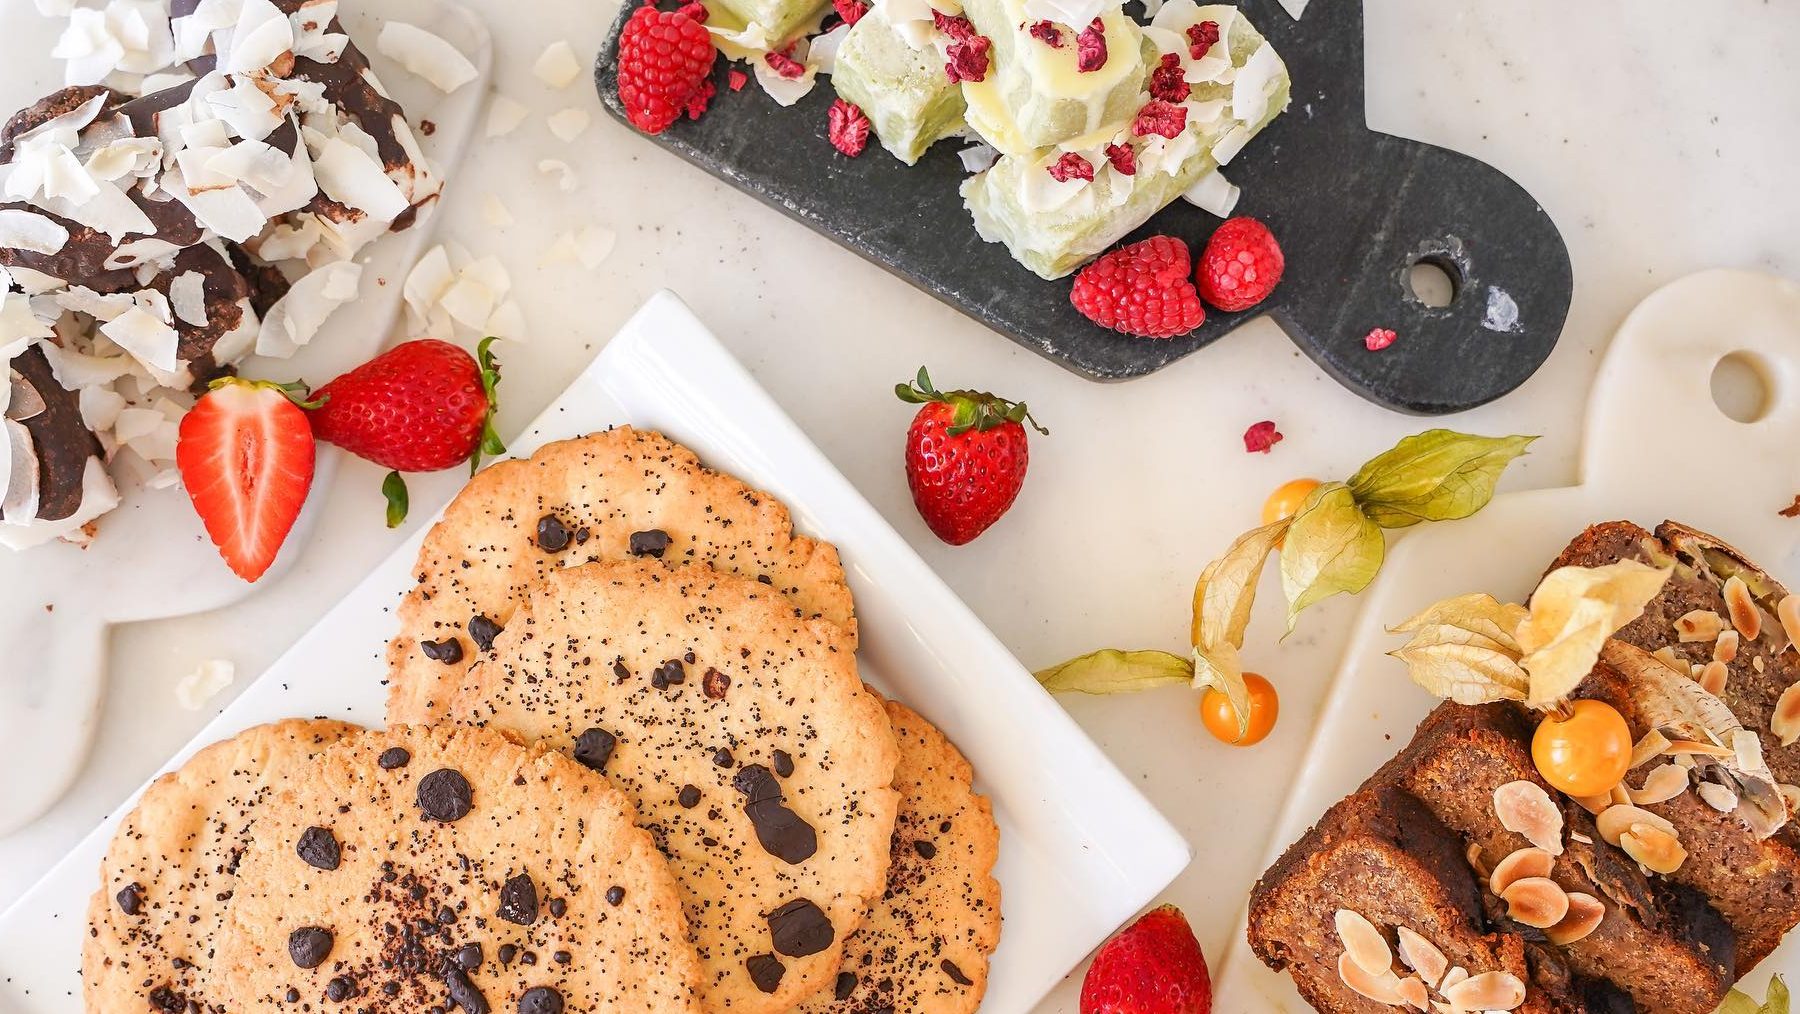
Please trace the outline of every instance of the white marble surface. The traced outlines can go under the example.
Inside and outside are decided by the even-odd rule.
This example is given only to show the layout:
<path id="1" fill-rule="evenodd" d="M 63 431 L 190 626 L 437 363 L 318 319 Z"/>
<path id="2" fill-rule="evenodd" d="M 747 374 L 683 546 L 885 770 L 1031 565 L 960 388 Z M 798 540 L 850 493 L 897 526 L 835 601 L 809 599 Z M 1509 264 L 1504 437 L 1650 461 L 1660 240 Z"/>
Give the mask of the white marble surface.
<path id="1" fill-rule="evenodd" d="M 508 258 L 535 337 L 508 354 L 503 428 L 516 427 L 549 401 L 644 296 L 665 285 L 680 292 L 834 461 L 1030 667 L 1105 644 L 1176 647 L 1184 642 L 1192 578 L 1254 514 L 1268 489 L 1294 475 L 1338 476 L 1425 421 L 1388 414 L 1339 389 L 1264 321 L 1153 377 L 1123 385 L 1095 386 L 1027 353 L 796 225 L 655 149 L 604 117 L 586 84 L 552 94 L 530 74 L 541 48 L 560 37 L 591 55 L 612 18 L 612 7 L 583 0 L 534 0 L 529 18 L 501 0 L 470 0 L 493 15 L 500 90 L 534 107 L 535 119 L 512 138 L 476 147 L 437 223 L 444 236 Z M 1703 266 L 1752 266 L 1800 277 L 1800 192 L 1791 185 L 1800 150 L 1800 78 L 1786 40 L 1800 38 L 1800 6 L 1768 0 L 1624 0 L 1477 2 L 1371 0 L 1368 20 L 1369 116 L 1372 126 L 1456 148 L 1504 168 L 1535 194 L 1561 226 L 1575 262 L 1576 297 L 1562 344 L 1537 377 L 1504 401 L 1444 422 L 1470 431 L 1543 433 L 1533 455 L 1508 475 L 1507 488 L 1563 485 L 1572 480 L 1580 420 L 1598 353 L 1625 312 L 1654 287 Z M 12 899 L 207 718 L 176 706 L 173 686 L 203 658 L 231 658 L 245 681 L 279 654 L 403 535 L 382 528 L 378 468 L 349 461 L 336 488 L 309 508 L 325 513 L 300 563 L 279 583 L 219 612 L 115 630 L 112 680 L 94 760 L 70 797 L 30 829 L 0 841 L 0 906 Z M 1270 615 L 1254 624 L 1246 655 L 1283 689 L 1283 722 L 1266 744 L 1244 752 L 1216 745 L 1203 732 L 1186 691 L 1065 703 L 1194 843 L 1199 859 L 1167 896 L 1188 910 L 1210 955 L 1220 953 L 1264 849 L 1274 807 L 1242 784 L 1244 771 L 1290 772 L 1307 738 L 1350 613 L 1340 601 L 1308 614 L 1298 634 L 1277 647 Z M 908 412 L 889 391 L 923 362 L 941 384 L 990 387 L 1029 401 L 1054 435 L 1034 440 L 1031 478 L 1013 513 L 973 546 L 939 545 L 913 513 L 898 460 Z M 596 272 L 568 264 L 536 269 L 536 252 L 560 231 L 586 222 L 618 230 L 618 249 Z M 592 110 L 595 126 L 570 146 L 553 140 L 542 117 L 570 104 Z M 1261 418 L 1276 419 L 1287 438 L 1269 457 L 1245 455 L 1238 436 Z M 578 166 L 581 188 L 563 196 L 535 172 L 546 156 Z M 414 483 L 415 504 L 440 503 L 461 481 L 455 472 Z M 484 224 L 481 198 L 498 192 L 519 219 L 505 231 Z M 39 54 L 7 54 L 0 79 L 44 76 Z M 1069 982 L 1044 1009 L 1074 1010 L 1076 982 Z"/>

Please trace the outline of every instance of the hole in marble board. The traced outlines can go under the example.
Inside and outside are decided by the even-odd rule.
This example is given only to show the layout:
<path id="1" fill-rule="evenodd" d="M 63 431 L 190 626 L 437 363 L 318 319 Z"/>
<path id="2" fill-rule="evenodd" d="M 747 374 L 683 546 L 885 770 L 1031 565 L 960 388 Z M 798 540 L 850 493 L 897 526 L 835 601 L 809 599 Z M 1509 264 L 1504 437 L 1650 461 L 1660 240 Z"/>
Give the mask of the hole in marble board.
<path id="1" fill-rule="evenodd" d="M 1408 283 L 1413 298 L 1428 308 L 1445 308 L 1455 301 L 1462 287 L 1461 269 L 1448 257 L 1428 256 L 1415 261 L 1409 270 Z"/>
<path id="2" fill-rule="evenodd" d="M 1771 376 L 1766 364 L 1759 355 L 1740 351 L 1723 356 L 1714 367 L 1710 380 L 1712 400 L 1724 415 L 1740 423 L 1754 423 L 1766 417 L 1773 406 L 1775 392 Z"/>

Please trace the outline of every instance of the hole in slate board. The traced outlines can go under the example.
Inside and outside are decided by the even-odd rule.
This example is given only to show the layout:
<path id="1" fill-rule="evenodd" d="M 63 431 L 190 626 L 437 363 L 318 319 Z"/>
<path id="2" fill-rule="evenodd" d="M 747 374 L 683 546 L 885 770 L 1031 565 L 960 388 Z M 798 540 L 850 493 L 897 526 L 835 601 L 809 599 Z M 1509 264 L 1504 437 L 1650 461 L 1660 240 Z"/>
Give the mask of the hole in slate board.
<path id="1" fill-rule="evenodd" d="M 1773 405 L 1774 395 L 1773 385 L 1768 368 L 1760 356 L 1740 351 L 1723 356 L 1715 366 L 1710 379 L 1711 394 L 1716 406 L 1728 417 L 1740 423 L 1754 423 L 1766 417 Z"/>
<path id="2" fill-rule="evenodd" d="M 1461 271 L 1454 261 L 1446 257 L 1428 256 L 1415 261 L 1410 269 L 1408 281 L 1410 290 L 1414 298 L 1423 305 L 1430 308 L 1441 308 L 1449 306 L 1458 296 L 1462 287 Z"/>

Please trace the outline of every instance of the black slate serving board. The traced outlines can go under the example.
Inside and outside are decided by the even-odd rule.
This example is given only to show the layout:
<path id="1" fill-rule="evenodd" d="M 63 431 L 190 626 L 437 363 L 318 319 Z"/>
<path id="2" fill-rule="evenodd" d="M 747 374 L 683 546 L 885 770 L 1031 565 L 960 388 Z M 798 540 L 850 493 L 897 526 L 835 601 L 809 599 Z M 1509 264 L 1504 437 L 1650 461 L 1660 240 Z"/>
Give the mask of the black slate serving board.
<path id="1" fill-rule="evenodd" d="M 1468 409 L 1502 396 L 1524 382 L 1546 360 L 1562 330 L 1572 293 L 1571 262 L 1556 226 L 1527 192 L 1500 171 L 1465 155 L 1368 129 L 1364 105 L 1363 10 L 1359 0 L 1318 0 L 1297 23 L 1273 0 L 1247 0 L 1239 6 L 1284 58 L 1293 80 L 1292 105 L 1224 170 L 1244 191 L 1236 213 L 1264 219 L 1278 237 L 1286 257 L 1285 278 L 1269 301 L 1240 315 L 1214 311 L 1194 333 L 1161 342 L 1119 335 L 1091 324 L 1069 305 L 1069 280 L 1044 281 L 977 236 L 957 190 L 964 177 L 955 140 L 938 144 L 915 167 L 906 167 L 873 143 L 857 160 L 839 156 L 826 140 L 826 111 L 835 96 L 827 78 L 793 108 L 778 107 L 752 83 L 736 94 L 724 86 L 725 60 L 719 61 L 719 94 L 700 121 L 683 121 L 651 141 L 809 226 L 1041 355 L 1097 380 L 1121 380 L 1147 375 L 1212 343 L 1252 317 L 1271 314 L 1298 346 L 1351 391 L 1404 413 L 1439 414 Z M 1162 232 L 1184 238 L 1197 255 L 1219 220 L 1179 199 L 1127 240 Z M 628 1 L 597 61 L 596 84 L 610 114 L 625 121 L 616 86 L 618 30 L 635 5 Z M 1455 293 L 1447 307 L 1427 307 L 1413 295 L 1409 274 L 1423 260 L 1448 273 Z M 1484 326 L 1491 290 L 1505 294 L 1519 309 L 1510 331 Z M 1392 328 L 1400 338 L 1380 353 L 1366 350 L 1363 337 L 1375 327 Z"/>

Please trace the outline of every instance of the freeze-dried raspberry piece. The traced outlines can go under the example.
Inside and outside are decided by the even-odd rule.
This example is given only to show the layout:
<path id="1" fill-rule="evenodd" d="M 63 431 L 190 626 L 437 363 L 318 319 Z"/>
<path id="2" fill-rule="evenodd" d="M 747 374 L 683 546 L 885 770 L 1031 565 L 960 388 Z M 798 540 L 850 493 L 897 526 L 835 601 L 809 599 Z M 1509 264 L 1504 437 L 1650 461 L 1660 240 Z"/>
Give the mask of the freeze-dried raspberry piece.
<path id="1" fill-rule="evenodd" d="M 1029 34 L 1053 48 L 1061 49 L 1063 45 L 1062 31 L 1053 22 L 1046 20 L 1040 20 L 1030 26 Z"/>
<path id="2" fill-rule="evenodd" d="M 973 25 L 967 18 L 955 15 L 949 15 L 934 9 L 932 13 L 934 25 L 937 30 L 955 40 L 966 40 L 977 36 Z"/>
<path id="3" fill-rule="evenodd" d="M 1186 33 L 1189 43 L 1190 57 L 1195 60 L 1204 58 L 1212 46 L 1220 40 L 1220 31 L 1218 23 L 1213 21 L 1206 21 L 1188 27 Z"/>
<path id="4" fill-rule="evenodd" d="M 1371 330 L 1364 338 L 1364 343 L 1367 350 L 1372 351 L 1380 351 L 1392 345 L 1397 339 L 1397 332 L 1391 329 L 1377 327 Z"/>
<path id="5" fill-rule="evenodd" d="M 1184 80 L 1184 73 L 1179 56 L 1175 54 L 1164 54 L 1161 60 L 1161 64 L 1151 72 L 1148 88 L 1151 95 L 1155 98 L 1174 103 L 1184 102 L 1191 94 L 1191 86 Z"/>
<path id="6" fill-rule="evenodd" d="M 709 13 L 703 4 L 697 0 L 690 0 L 677 8 L 678 12 L 703 25 L 707 21 Z"/>
<path id="7" fill-rule="evenodd" d="M 1058 182 L 1066 182 L 1072 179 L 1091 181 L 1094 177 L 1094 167 L 1087 159 L 1075 152 L 1066 152 L 1053 164 L 1046 167 L 1050 175 Z"/>
<path id="8" fill-rule="evenodd" d="M 765 63 L 781 77 L 787 79 L 798 79 L 805 75 L 805 66 L 793 59 L 791 55 L 795 45 L 791 44 L 780 52 L 769 52 L 764 54 Z"/>
<path id="9" fill-rule="evenodd" d="M 972 34 L 968 37 L 951 43 L 946 50 L 947 61 L 945 69 L 950 82 L 980 82 L 984 80 L 989 68 L 991 40 L 986 37 Z"/>
<path id="10" fill-rule="evenodd" d="M 1078 61 L 1078 72 L 1092 72 L 1101 69 L 1107 61 L 1107 47 L 1102 20 L 1097 17 L 1077 36 Z"/>
<path id="11" fill-rule="evenodd" d="M 869 4 L 859 0 L 833 0 L 833 7 L 845 24 L 853 26 L 870 10 Z"/>
<path id="12" fill-rule="evenodd" d="M 692 120 L 697 120 L 705 111 L 716 93 L 716 85 L 712 79 L 705 79 L 699 88 L 689 99 L 685 107 L 685 115 Z"/>
<path id="13" fill-rule="evenodd" d="M 749 78 L 747 74 L 740 70 L 733 68 L 728 73 L 727 78 L 728 86 L 732 92 L 736 92 L 741 91 L 748 82 Z"/>
<path id="14" fill-rule="evenodd" d="M 1285 437 L 1278 431 L 1275 422 L 1266 420 L 1254 424 L 1245 431 L 1243 438 L 1247 453 L 1270 453 L 1273 446 Z"/>
<path id="15" fill-rule="evenodd" d="M 1133 133 L 1139 137 L 1153 134 L 1172 139 L 1180 134 L 1186 125 L 1187 108 L 1161 99 L 1153 99 L 1140 109 L 1134 122 Z"/>
<path id="16" fill-rule="evenodd" d="M 1105 153 L 1110 164 L 1120 175 L 1131 176 L 1136 175 L 1135 150 L 1128 144 L 1111 143 L 1106 146 Z"/>
<path id="17" fill-rule="evenodd" d="M 867 117 L 858 106 L 840 98 L 834 101 L 828 112 L 828 137 L 833 146 L 845 156 L 853 158 L 859 156 L 867 146 L 871 125 Z"/>

